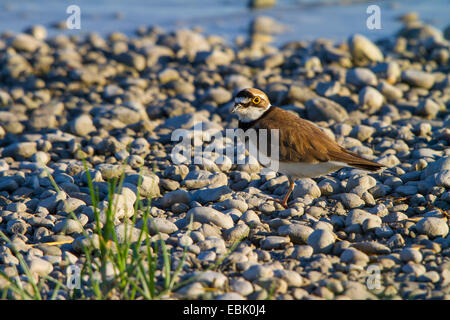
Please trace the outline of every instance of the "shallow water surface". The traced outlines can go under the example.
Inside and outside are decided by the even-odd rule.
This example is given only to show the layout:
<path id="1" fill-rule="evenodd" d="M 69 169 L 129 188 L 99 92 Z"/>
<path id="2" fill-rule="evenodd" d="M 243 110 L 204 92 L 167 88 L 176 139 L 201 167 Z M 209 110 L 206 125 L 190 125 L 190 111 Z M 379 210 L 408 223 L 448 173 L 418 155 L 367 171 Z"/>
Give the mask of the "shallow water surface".
<path id="1" fill-rule="evenodd" d="M 50 36 L 61 31 L 49 27 L 56 22 L 66 21 L 68 15 L 65 9 L 73 3 L 81 7 L 81 30 L 65 30 L 70 34 L 83 34 L 94 31 L 104 35 L 116 30 L 130 35 L 140 26 L 158 25 L 168 30 L 198 26 L 202 27 L 205 33 L 221 35 L 231 42 L 236 36 L 246 35 L 250 21 L 258 15 L 267 15 L 273 17 L 288 27 L 286 32 L 276 37 L 276 43 L 280 44 L 292 40 L 309 40 L 321 37 L 341 40 L 353 33 L 361 33 L 373 39 L 379 38 L 393 34 L 401 25 L 396 18 L 403 13 L 411 11 L 419 12 L 421 19 L 441 29 L 449 24 L 450 8 L 450 0 L 421 1 L 417 0 L 377 1 L 353 1 L 279 0 L 273 8 L 261 10 L 250 10 L 246 5 L 247 1 L 239 0 L 147 0 L 100 0 L 96 1 L 84 0 L 39 0 L 23 0 L 19 1 L 3 0 L 0 4 L 0 30 L 22 31 L 31 24 L 41 24 L 49 28 Z M 366 26 L 367 6 L 375 3 L 381 7 L 381 30 L 369 30 Z"/>

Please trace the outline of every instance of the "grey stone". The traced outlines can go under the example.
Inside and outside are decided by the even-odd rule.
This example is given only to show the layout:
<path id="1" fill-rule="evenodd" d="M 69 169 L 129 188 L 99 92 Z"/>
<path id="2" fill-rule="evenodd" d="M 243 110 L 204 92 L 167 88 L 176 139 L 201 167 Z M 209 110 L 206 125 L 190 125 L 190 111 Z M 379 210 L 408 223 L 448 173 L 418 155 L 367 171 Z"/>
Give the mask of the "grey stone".
<path id="1" fill-rule="evenodd" d="M 224 288 L 228 281 L 228 279 L 226 276 L 219 272 L 208 270 L 209 271 L 201 272 L 195 272 L 191 275 L 194 277 L 196 283 L 197 282 L 203 283 L 210 287 L 219 288 Z"/>
<path id="2" fill-rule="evenodd" d="M 227 176 L 223 173 L 219 172 L 215 173 L 211 173 L 207 171 L 201 170 L 199 171 L 192 171 L 188 173 L 184 180 L 184 183 L 188 189 L 197 189 L 202 188 L 207 186 L 210 188 L 215 188 L 226 185 L 228 181 Z"/>
<path id="3" fill-rule="evenodd" d="M 400 258 L 402 261 L 407 262 L 411 261 L 416 263 L 420 263 L 422 260 L 422 255 L 420 251 L 413 248 L 404 248 L 400 253 Z"/>
<path id="4" fill-rule="evenodd" d="M 158 73 L 158 78 L 161 84 L 165 84 L 179 79 L 180 77 L 180 76 L 177 70 L 170 68 L 166 68 Z"/>
<path id="5" fill-rule="evenodd" d="M 53 267 L 51 263 L 41 258 L 35 256 L 30 259 L 27 262 L 28 267 L 31 273 L 31 274 L 35 274 L 39 276 L 46 276 L 52 272 L 53 271 Z"/>
<path id="6" fill-rule="evenodd" d="M 432 99 L 425 99 L 421 101 L 420 102 L 415 113 L 419 115 L 423 116 L 429 119 L 432 119 L 436 117 L 440 110 L 440 106 Z"/>
<path id="7" fill-rule="evenodd" d="M 425 282 L 438 283 L 440 279 L 440 276 L 438 272 L 434 271 L 429 271 L 419 276 L 417 280 L 420 282 Z"/>
<path id="8" fill-rule="evenodd" d="M 402 271 L 406 273 L 413 273 L 417 278 L 426 272 L 426 270 L 425 266 L 418 263 L 408 262 L 410 263 L 407 263 L 402 267 Z"/>
<path id="9" fill-rule="evenodd" d="M 263 250 L 282 249 L 286 247 L 286 246 L 289 242 L 289 238 L 285 237 L 277 236 L 267 236 L 266 238 L 261 241 L 261 247 Z"/>
<path id="10" fill-rule="evenodd" d="M 119 244 L 129 242 L 133 243 L 134 242 L 138 241 L 141 230 L 132 226 L 131 224 L 127 224 L 123 223 L 114 227 L 115 234 L 118 242 Z M 143 240 L 145 236 L 145 233 L 142 238 Z"/>
<path id="11" fill-rule="evenodd" d="M 352 246 L 353 247 L 367 254 L 372 255 L 376 254 L 377 255 L 385 255 L 390 253 L 391 251 L 388 247 L 380 243 L 373 241 L 363 241 L 365 242 L 361 242 L 353 243 Z"/>
<path id="12" fill-rule="evenodd" d="M 253 293 L 254 290 L 252 285 L 249 281 L 241 279 L 234 279 L 230 281 L 230 289 L 233 291 L 237 292 L 242 295 L 245 296 L 249 295 L 249 294 Z"/>
<path id="13" fill-rule="evenodd" d="M 418 187 L 417 187 L 413 185 L 404 185 L 397 187 L 395 190 L 395 192 L 402 194 L 400 195 L 409 196 L 414 195 L 418 193 Z"/>
<path id="14" fill-rule="evenodd" d="M 13 220 L 9 220 L 6 225 L 6 229 L 10 234 L 17 235 L 19 234 L 22 235 L 26 233 L 28 227 L 26 223 L 21 219 L 11 219 Z"/>
<path id="15" fill-rule="evenodd" d="M 314 251 L 313 247 L 312 247 L 308 245 L 298 245 L 296 246 L 295 246 L 294 250 L 291 255 L 293 259 L 307 258 L 311 257 Z"/>
<path id="16" fill-rule="evenodd" d="M 303 278 L 296 272 L 292 270 L 286 270 L 278 269 L 274 271 L 274 276 L 278 278 L 282 279 L 287 282 L 288 287 L 301 287 L 303 283 Z"/>
<path id="17" fill-rule="evenodd" d="M 398 88 L 384 81 L 380 81 L 380 82 L 377 88 L 383 95 L 388 101 L 395 101 L 402 98 L 403 96 L 403 92 Z"/>
<path id="18" fill-rule="evenodd" d="M 219 227 L 226 229 L 232 228 L 234 225 L 232 218 L 212 208 L 206 207 L 197 207 L 190 209 L 187 213 L 186 218 L 189 222 L 193 215 L 193 220 L 202 223 L 211 223 Z"/>
<path id="19" fill-rule="evenodd" d="M 37 39 L 30 35 L 21 33 L 14 37 L 12 44 L 13 48 L 19 51 L 34 52 L 40 47 L 44 44 L 43 43 Z"/>
<path id="20" fill-rule="evenodd" d="M 250 26 L 250 29 L 251 33 L 257 33 L 266 34 L 270 35 L 275 34 L 282 32 L 285 28 L 284 26 L 279 23 L 274 19 L 272 17 L 266 16 L 257 16 L 253 21 Z"/>
<path id="21" fill-rule="evenodd" d="M 191 202 L 191 198 L 190 193 L 184 190 L 180 189 L 179 190 L 175 190 L 170 192 L 168 192 L 163 196 L 161 200 L 161 204 L 164 208 L 168 208 L 172 206 L 172 205 L 176 203 L 181 203 L 188 204 Z"/>
<path id="22" fill-rule="evenodd" d="M 228 292 L 217 296 L 215 299 L 216 300 L 246 300 L 241 294 L 234 292 Z"/>
<path id="23" fill-rule="evenodd" d="M 311 196 L 313 198 L 317 198 L 321 196 L 321 192 L 320 189 L 315 181 L 310 178 L 306 178 L 299 180 L 296 184 L 295 188 L 293 191 L 292 196 L 295 198 L 302 197 L 302 198 L 306 196 L 307 195 Z"/>
<path id="24" fill-rule="evenodd" d="M 83 137 L 94 131 L 96 131 L 96 129 L 90 116 L 86 114 L 83 114 L 72 120 L 70 124 L 70 128 L 72 133 Z"/>
<path id="25" fill-rule="evenodd" d="M 58 233 L 69 234 L 78 233 L 82 233 L 83 231 L 83 227 L 80 222 L 77 221 L 73 219 L 65 219 L 55 225 L 53 229 L 53 232 Z"/>
<path id="26" fill-rule="evenodd" d="M 361 207 L 365 205 L 365 203 L 357 194 L 351 193 L 343 193 L 341 194 L 340 195 L 340 199 L 343 204 L 346 208 L 351 209 Z"/>
<path id="27" fill-rule="evenodd" d="M 439 237 L 446 237 L 449 232 L 449 228 L 446 222 L 443 220 L 439 218 L 431 217 L 427 217 L 422 219 L 416 224 L 416 229 L 417 229 L 419 233 L 424 234 L 432 238 Z"/>
<path id="28" fill-rule="evenodd" d="M 173 233 L 177 231 L 178 231 L 178 227 L 172 222 L 164 218 L 149 218 L 147 221 L 147 227 L 151 235 L 155 235 L 159 232 L 169 234 Z"/>
<path id="29" fill-rule="evenodd" d="M 205 293 L 205 290 L 202 284 L 198 282 L 192 282 L 182 287 L 176 291 L 177 294 L 187 299 L 196 299 L 201 296 Z"/>
<path id="30" fill-rule="evenodd" d="M 368 86 L 359 91 L 359 102 L 361 106 L 362 104 L 363 109 L 368 109 L 370 113 L 372 113 L 377 111 L 382 107 L 384 100 L 384 98 L 382 94 L 376 89 L 372 87 Z"/>
<path id="31" fill-rule="evenodd" d="M 384 57 L 380 49 L 367 38 L 360 34 L 353 34 L 348 40 L 349 48 L 352 54 L 354 60 L 360 65 L 364 65 L 370 62 L 378 62 L 383 61 Z"/>
<path id="32" fill-rule="evenodd" d="M 247 237 L 250 231 L 250 228 L 245 224 L 237 224 L 237 225 L 229 229 L 225 230 L 224 234 L 224 238 L 225 240 L 230 242 L 239 241 Z"/>
<path id="33" fill-rule="evenodd" d="M 421 87 L 427 89 L 429 89 L 433 87 L 435 80 L 434 76 L 428 73 L 418 70 L 412 69 L 407 70 L 403 71 L 401 76 L 402 80 L 403 81 L 409 84 L 417 87 Z"/>
<path id="34" fill-rule="evenodd" d="M 340 257 L 341 261 L 345 263 L 350 263 L 364 266 L 369 262 L 369 258 L 364 252 L 360 251 L 355 248 L 350 247 L 350 248 L 345 249 L 342 253 Z"/>
<path id="35" fill-rule="evenodd" d="M 337 122 L 340 122 L 348 119 L 348 114 L 346 110 L 342 106 L 331 100 L 324 98 L 314 98 L 306 102 L 306 108 L 308 119 L 312 121 L 324 121 L 333 120 Z"/>
<path id="36" fill-rule="evenodd" d="M 193 196 L 193 200 L 199 202 L 203 204 L 210 202 L 213 202 L 222 201 L 227 198 L 231 196 L 232 190 L 227 186 L 222 186 L 215 188 L 211 188 L 201 189 L 195 192 Z"/>
<path id="37" fill-rule="evenodd" d="M 2 155 L 4 157 L 12 157 L 18 160 L 25 158 L 26 159 L 31 158 L 37 151 L 37 146 L 35 142 L 18 142 L 5 147 L 3 150 Z"/>
<path id="38" fill-rule="evenodd" d="M 318 183 L 318 186 L 321 192 L 321 195 L 326 196 L 327 196 L 338 193 L 341 191 L 340 183 L 334 179 L 332 178 L 325 178 Z"/>
<path id="39" fill-rule="evenodd" d="M 345 223 L 346 226 L 357 225 L 362 225 L 366 219 L 373 219 L 379 222 L 380 227 L 381 225 L 381 218 L 375 215 L 373 215 L 366 211 L 359 209 L 354 209 L 349 212 L 349 213 L 346 218 Z"/>
<path id="40" fill-rule="evenodd" d="M 314 250 L 315 253 L 329 253 L 332 249 L 335 242 L 335 237 L 333 233 L 327 230 L 322 229 L 318 229 L 311 233 L 309 237 L 308 236 L 307 244 L 311 246 Z"/>
<path id="41" fill-rule="evenodd" d="M 424 177 L 427 177 L 445 170 L 450 170 L 450 156 L 446 156 L 446 157 L 441 158 L 431 163 L 429 163 L 424 172 Z"/>
<path id="42" fill-rule="evenodd" d="M 450 188 L 450 170 L 443 170 L 438 173 L 435 178 L 435 182 L 436 186 L 441 186 L 446 188 Z"/>
<path id="43" fill-rule="evenodd" d="M 93 234 L 93 235 L 87 237 L 83 235 L 84 236 L 80 236 L 73 241 L 72 244 L 72 248 L 77 252 L 83 253 L 84 251 L 85 253 L 84 248 L 94 248 L 98 249 L 99 247 L 99 239 L 97 234 Z"/>
<path id="44" fill-rule="evenodd" d="M 246 280 L 250 281 L 254 281 L 259 280 L 268 279 L 273 277 L 273 270 L 269 267 L 258 264 L 256 264 L 249 267 L 249 268 L 244 271 L 243 276 Z"/>
<path id="45" fill-rule="evenodd" d="M 306 244 L 308 240 L 308 238 L 314 230 L 310 227 L 305 225 L 295 224 L 290 224 L 288 225 L 282 226 L 278 228 L 278 234 L 282 236 L 289 236 L 290 240 L 295 244 Z"/>
<path id="46" fill-rule="evenodd" d="M 129 183 L 136 186 L 140 183 L 139 191 L 141 196 L 144 197 L 151 198 L 159 196 L 160 192 L 159 185 L 159 177 L 151 172 L 147 174 L 140 175 L 138 174 L 134 174 L 127 176 L 124 180 L 124 182 Z"/>
<path id="47" fill-rule="evenodd" d="M 348 70 L 346 74 L 346 81 L 351 84 L 357 86 L 355 87 L 375 86 L 379 83 L 378 82 L 376 75 L 370 70 L 366 68 L 354 68 L 349 70 Z"/>

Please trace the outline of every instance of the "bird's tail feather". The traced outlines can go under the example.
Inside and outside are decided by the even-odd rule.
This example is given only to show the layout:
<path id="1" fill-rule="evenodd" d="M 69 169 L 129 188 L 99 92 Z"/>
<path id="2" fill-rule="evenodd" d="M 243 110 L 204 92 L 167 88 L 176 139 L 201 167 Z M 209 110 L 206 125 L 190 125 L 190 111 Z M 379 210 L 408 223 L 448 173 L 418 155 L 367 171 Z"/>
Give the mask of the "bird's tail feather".
<path id="1" fill-rule="evenodd" d="M 356 153 L 352 152 L 343 148 L 341 150 L 345 152 L 339 154 L 339 158 L 338 160 L 346 163 L 350 166 L 362 169 L 373 172 L 377 171 L 385 166 L 376 162 L 369 160 L 363 158 Z"/>

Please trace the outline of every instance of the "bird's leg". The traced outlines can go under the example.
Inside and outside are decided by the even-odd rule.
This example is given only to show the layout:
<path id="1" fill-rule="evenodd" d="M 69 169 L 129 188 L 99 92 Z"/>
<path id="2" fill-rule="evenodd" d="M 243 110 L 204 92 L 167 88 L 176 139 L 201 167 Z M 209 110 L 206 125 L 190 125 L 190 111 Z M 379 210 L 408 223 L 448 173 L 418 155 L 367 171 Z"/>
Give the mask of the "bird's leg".
<path id="1" fill-rule="evenodd" d="M 289 179 L 290 185 L 289 184 L 289 189 L 287 193 L 284 197 L 282 201 L 281 200 L 272 198 L 268 199 L 268 201 L 272 201 L 276 202 L 280 204 L 286 209 L 288 208 L 287 203 L 289 197 L 294 189 L 295 185 L 295 184 L 294 180 Z"/>

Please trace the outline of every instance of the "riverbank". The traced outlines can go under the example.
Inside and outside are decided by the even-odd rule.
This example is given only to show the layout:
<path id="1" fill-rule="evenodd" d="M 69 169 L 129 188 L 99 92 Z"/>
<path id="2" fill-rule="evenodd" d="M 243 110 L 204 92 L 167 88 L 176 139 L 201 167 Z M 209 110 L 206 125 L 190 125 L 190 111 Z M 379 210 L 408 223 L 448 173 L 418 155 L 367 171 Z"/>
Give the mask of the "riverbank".
<path id="1" fill-rule="evenodd" d="M 0 41 L 1 76 L 0 97 L 0 229 L 5 236 L 0 245 L 0 269 L 6 277 L 0 278 L 0 286 L 9 298 L 106 299 L 154 298 L 173 299 L 450 299 L 449 219 L 450 193 L 449 43 L 442 31 L 418 21 L 412 14 L 395 36 L 373 42 L 361 35 L 349 36 L 344 42 L 322 39 L 290 42 L 280 47 L 272 45 L 279 22 L 263 17 L 252 23 L 252 32 L 232 45 L 219 36 L 205 35 L 188 29 L 165 32 L 159 28 L 141 28 L 134 37 L 117 31 L 106 38 L 94 33 L 87 37 L 47 36 L 47 29 L 37 26 L 22 34 L 4 33 Z M 188 129 L 201 122 L 206 135 L 237 127 L 237 120 L 229 111 L 235 94 L 244 87 L 259 87 L 276 104 L 320 125 L 344 147 L 386 165 L 389 169 L 373 175 L 349 168 L 325 177 L 298 181 L 287 210 L 266 199 L 283 195 L 289 185 L 286 177 L 263 171 L 259 165 L 239 165 L 231 157 L 215 164 L 216 154 L 209 154 L 198 163 L 174 164 L 171 154 L 176 143 L 171 137 L 175 129 Z M 68 267 L 81 272 L 79 289 L 74 289 Z M 215 141 L 215 151 L 226 149 L 227 140 Z"/>

